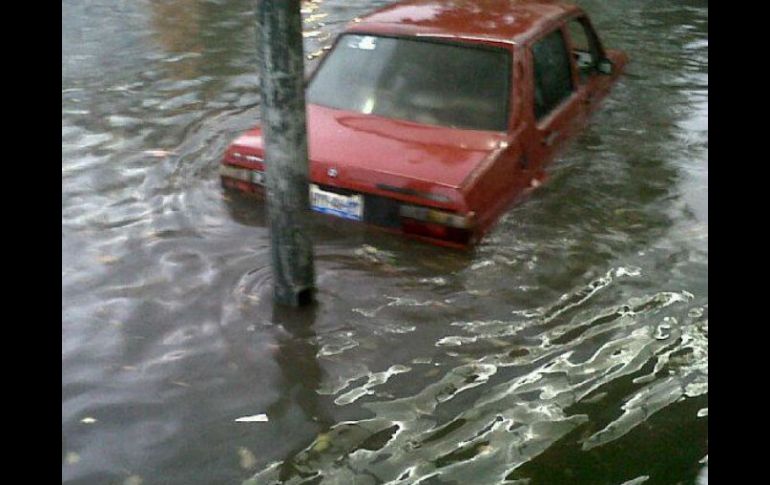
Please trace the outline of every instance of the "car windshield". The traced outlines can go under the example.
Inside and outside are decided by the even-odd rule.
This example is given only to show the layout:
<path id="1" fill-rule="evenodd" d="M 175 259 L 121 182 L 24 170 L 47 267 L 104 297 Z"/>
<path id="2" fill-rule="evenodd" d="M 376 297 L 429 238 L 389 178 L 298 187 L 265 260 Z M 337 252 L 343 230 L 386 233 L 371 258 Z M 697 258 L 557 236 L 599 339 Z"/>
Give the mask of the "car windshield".
<path id="1" fill-rule="evenodd" d="M 429 124 L 479 130 L 505 131 L 507 127 L 508 102 L 510 75 L 510 52 L 502 48 L 400 38 L 348 34 L 341 37 L 308 86 L 307 97 L 309 102 L 338 109 Z"/>

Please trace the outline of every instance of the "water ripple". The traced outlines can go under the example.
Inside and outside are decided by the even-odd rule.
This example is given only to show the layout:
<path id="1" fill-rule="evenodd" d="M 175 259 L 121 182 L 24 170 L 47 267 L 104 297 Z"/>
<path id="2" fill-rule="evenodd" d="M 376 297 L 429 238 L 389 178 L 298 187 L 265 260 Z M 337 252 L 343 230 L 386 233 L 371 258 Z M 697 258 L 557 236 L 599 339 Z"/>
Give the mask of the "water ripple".
<path id="1" fill-rule="evenodd" d="M 252 483 L 627 483 L 673 483 L 707 479 L 708 371 L 708 12 L 705 3 L 584 2 L 605 44 L 628 49 L 630 68 L 590 124 L 550 168 L 548 181 L 505 215 L 476 249 L 461 254 L 318 215 L 310 229 L 316 252 L 319 303 L 306 313 L 285 315 L 273 306 L 268 223 L 262 201 L 221 190 L 216 164 L 229 142 L 259 119 L 253 1 L 182 0 L 119 2 L 73 0 L 62 4 L 62 483 L 236 483 L 255 473 Z M 309 73 L 347 22 L 392 1 L 311 0 L 303 2 L 304 43 Z M 233 417 L 265 413 L 269 420 L 256 429 L 233 423 Z M 666 453 L 667 433 L 677 435 L 677 453 Z"/>

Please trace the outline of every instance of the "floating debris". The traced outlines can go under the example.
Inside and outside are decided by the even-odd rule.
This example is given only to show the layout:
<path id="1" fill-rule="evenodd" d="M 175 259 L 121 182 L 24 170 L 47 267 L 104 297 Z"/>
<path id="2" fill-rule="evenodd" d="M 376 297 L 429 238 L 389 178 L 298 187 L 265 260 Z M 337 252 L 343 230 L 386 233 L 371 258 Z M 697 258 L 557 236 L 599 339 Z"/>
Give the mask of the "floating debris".
<path id="1" fill-rule="evenodd" d="M 131 475 L 124 480 L 123 485 L 142 485 L 143 481 L 142 477 L 138 475 Z"/>
<path id="2" fill-rule="evenodd" d="M 395 257 L 393 253 L 379 249 L 369 245 L 364 244 L 359 248 L 354 251 L 354 254 L 361 259 L 367 262 L 380 265 L 394 269 L 392 265 L 395 261 Z"/>
<path id="3" fill-rule="evenodd" d="M 65 459 L 65 463 L 69 465 L 77 464 L 80 460 L 80 456 L 78 453 L 72 452 L 68 452 L 66 455 Z"/>
<path id="4" fill-rule="evenodd" d="M 329 434 L 325 433 L 321 433 L 323 434 L 319 434 L 314 445 L 313 446 L 312 450 L 318 453 L 322 452 L 329 448 L 331 441 Z"/>
<path id="5" fill-rule="evenodd" d="M 143 152 L 142 153 L 149 156 L 160 158 L 166 157 L 175 154 L 175 152 L 171 151 L 156 149 L 154 150 L 147 150 Z"/>
<path id="6" fill-rule="evenodd" d="M 254 468 L 257 464 L 257 460 L 255 456 L 248 448 L 244 447 L 239 447 L 237 451 L 240 459 L 240 466 L 244 469 L 249 470 Z"/>
<path id="7" fill-rule="evenodd" d="M 102 255 L 97 258 L 98 261 L 103 264 L 111 264 L 115 263 L 118 259 L 117 257 L 110 255 Z"/>
<path id="8" fill-rule="evenodd" d="M 429 364 L 433 361 L 431 357 L 420 357 L 413 359 L 411 362 L 414 364 Z"/>
<path id="9" fill-rule="evenodd" d="M 266 414 L 256 414 L 258 415 L 247 416 L 241 417 L 234 420 L 236 422 L 267 422 L 268 418 Z"/>

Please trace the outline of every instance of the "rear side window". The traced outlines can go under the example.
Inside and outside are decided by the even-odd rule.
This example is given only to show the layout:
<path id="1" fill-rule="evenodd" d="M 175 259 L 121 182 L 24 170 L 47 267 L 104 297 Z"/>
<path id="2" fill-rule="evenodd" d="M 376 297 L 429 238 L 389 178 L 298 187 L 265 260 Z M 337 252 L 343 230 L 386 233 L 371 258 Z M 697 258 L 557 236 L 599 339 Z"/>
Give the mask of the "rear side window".
<path id="1" fill-rule="evenodd" d="M 548 35 L 534 44 L 532 50 L 534 61 L 535 91 L 535 115 L 538 120 L 550 112 L 563 100 L 570 95 L 573 90 L 570 59 L 563 35 L 560 29 Z"/>
<path id="2" fill-rule="evenodd" d="M 568 30 L 572 46 L 572 54 L 575 60 L 580 78 L 582 84 L 588 77 L 596 72 L 596 68 L 600 57 L 598 42 L 596 36 L 587 20 L 583 16 L 582 18 L 571 20 L 568 24 Z"/>

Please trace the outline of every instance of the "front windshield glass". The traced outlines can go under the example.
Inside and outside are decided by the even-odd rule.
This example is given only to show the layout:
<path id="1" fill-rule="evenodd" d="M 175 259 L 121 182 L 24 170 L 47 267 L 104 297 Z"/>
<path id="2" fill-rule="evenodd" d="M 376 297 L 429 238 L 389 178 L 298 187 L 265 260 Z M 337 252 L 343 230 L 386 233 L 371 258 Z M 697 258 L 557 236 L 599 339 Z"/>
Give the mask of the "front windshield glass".
<path id="1" fill-rule="evenodd" d="M 306 98 L 311 103 L 344 110 L 430 124 L 480 130 L 504 131 L 507 127 L 508 102 L 510 75 L 510 52 L 501 48 L 399 38 L 347 34 L 340 39 L 309 85 Z"/>

